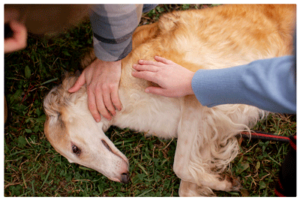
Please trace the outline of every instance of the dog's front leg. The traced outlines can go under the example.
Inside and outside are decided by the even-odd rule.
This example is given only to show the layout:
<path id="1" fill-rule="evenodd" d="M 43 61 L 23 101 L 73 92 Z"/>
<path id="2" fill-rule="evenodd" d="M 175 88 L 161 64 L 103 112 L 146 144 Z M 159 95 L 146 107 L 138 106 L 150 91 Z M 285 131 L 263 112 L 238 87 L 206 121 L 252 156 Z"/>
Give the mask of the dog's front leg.
<path id="1" fill-rule="evenodd" d="M 199 132 L 198 123 L 199 113 L 197 113 L 197 107 L 201 106 L 199 102 L 195 102 L 195 98 L 190 97 L 184 97 L 181 102 L 181 106 L 182 110 L 181 117 L 178 128 L 178 137 L 175 155 L 174 160 L 174 164 L 173 169 L 175 173 L 178 177 L 184 181 L 189 182 L 195 183 L 195 181 L 188 169 L 190 161 L 190 157 L 194 142 L 197 138 L 197 133 Z"/>
<path id="2" fill-rule="evenodd" d="M 236 190 L 240 189 L 237 183 L 220 178 L 220 175 L 212 172 L 209 160 L 211 155 L 210 146 L 215 144 L 211 143 L 204 142 L 204 135 L 208 136 L 213 134 L 213 130 L 209 128 L 202 130 L 205 123 L 201 117 L 207 115 L 207 108 L 203 108 L 193 95 L 183 98 L 181 103 L 182 109 L 181 116 L 178 128 L 178 137 L 173 169 L 175 173 L 183 182 L 184 187 L 191 186 L 188 190 L 189 192 L 181 192 L 184 194 L 198 193 L 198 196 L 205 195 L 196 191 L 202 191 L 197 186 L 204 188 L 208 187 L 209 189 L 227 191 Z M 193 192 L 191 192 L 193 188 L 198 190 Z M 185 189 L 179 189 L 183 191 L 188 191 Z M 194 162 L 190 162 L 193 158 Z"/>
<path id="3" fill-rule="evenodd" d="M 191 154 L 193 150 L 193 146 L 197 139 L 197 135 L 199 132 L 199 116 L 201 115 L 200 110 L 196 107 L 200 106 L 198 102 L 193 102 L 193 99 L 189 99 L 188 101 L 181 102 L 182 113 L 178 129 L 178 137 L 176 151 L 174 161 L 174 165 L 173 167 L 176 174 L 181 180 L 179 191 L 179 196 L 183 197 L 204 196 L 214 196 L 213 191 L 208 187 L 199 183 L 197 180 L 201 177 L 193 177 L 189 170 L 190 164 Z M 186 104 L 187 102 L 192 103 L 192 105 Z M 204 174 L 205 172 L 204 168 L 203 170 Z M 199 112 L 196 111 L 199 110 Z M 198 182 L 198 184 L 195 183 Z"/>

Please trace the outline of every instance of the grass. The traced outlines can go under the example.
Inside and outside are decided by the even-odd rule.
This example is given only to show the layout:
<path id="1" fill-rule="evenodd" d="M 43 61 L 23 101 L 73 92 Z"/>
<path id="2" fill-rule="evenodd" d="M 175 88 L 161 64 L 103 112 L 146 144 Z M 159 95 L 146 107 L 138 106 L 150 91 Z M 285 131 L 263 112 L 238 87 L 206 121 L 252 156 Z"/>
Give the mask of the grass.
<path id="1" fill-rule="evenodd" d="M 107 133 L 108 136 L 121 151 L 128 157 L 130 164 L 131 182 L 125 185 L 120 183 L 112 182 L 102 175 L 95 171 L 75 164 L 71 164 L 63 157 L 55 151 L 45 137 L 43 131 L 43 124 L 45 120 L 42 104 L 43 98 L 53 86 L 60 84 L 62 75 L 66 71 L 76 71 L 79 67 L 79 61 L 81 57 L 92 44 L 92 33 L 90 25 L 87 20 L 79 26 L 63 33 L 59 37 L 49 38 L 39 38 L 30 34 L 28 41 L 27 49 L 10 54 L 5 55 L 5 94 L 9 108 L 9 118 L 5 128 L 4 150 L 5 158 L 4 194 L 8 197 L 13 196 L 108 196 L 120 197 L 125 196 L 178 196 L 178 192 L 180 181 L 173 172 L 172 168 L 176 145 L 176 140 L 164 140 L 154 137 L 145 137 L 140 133 L 134 132 L 127 129 L 123 130 L 112 126 Z M 274 190 L 278 175 L 279 167 L 288 150 L 288 145 L 278 142 L 274 142 L 254 140 L 241 140 L 241 152 L 231 164 L 227 171 L 240 178 L 244 189 L 239 192 L 217 192 L 217 196 L 274 196 Z M 296 133 L 296 116 L 273 114 L 265 120 L 258 123 L 254 130 L 258 130 L 288 136 Z M 208 7 L 206 5 L 160 5 L 142 17 L 141 24 L 153 23 L 162 13 L 174 10 L 197 9 Z"/>

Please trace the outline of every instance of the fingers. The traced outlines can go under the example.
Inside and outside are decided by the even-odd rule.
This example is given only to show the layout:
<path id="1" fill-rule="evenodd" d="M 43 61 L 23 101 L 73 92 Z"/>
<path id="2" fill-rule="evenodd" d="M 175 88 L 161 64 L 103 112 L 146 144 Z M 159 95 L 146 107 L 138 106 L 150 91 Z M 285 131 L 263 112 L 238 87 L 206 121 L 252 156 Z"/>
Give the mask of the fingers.
<path id="1" fill-rule="evenodd" d="M 113 86 L 109 86 L 103 85 L 100 91 L 100 87 L 99 86 L 96 90 L 96 103 L 98 111 L 102 114 L 101 115 L 109 120 L 111 120 L 112 116 L 111 115 L 115 116 L 114 115 L 116 114 L 115 107 L 120 111 L 122 109 L 122 105 L 119 99 L 118 92 L 118 85 Z"/>
<path id="2" fill-rule="evenodd" d="M 79 77 L 75 83 L 68 91 L 68 92 L 73 93 L 78 91 L 81 87 L 81 86 L 85 84 L 85 82 L 86 82 L 84 73 L 82 73 Z"/>
<path id="3" fill-rule="evenodd" d="M 101 117 L 99 113 L 97 108 L 98 106 L 95 101 L 95 96 L 93 92 L 90 88 L 87 89 L 88 99 L 88 107 L 94 119 L 98 122 L 102 121 L 101 120 Z M 100 105 L 99 106 L 100 108 Z"/>
<path id="4" fill-rule="evenodd" d="M 153 58 L 157 61 L 143 60 L 139 60 L 138 63 L 133 65 L 133 68 L 140 71 L 143 70 L 152 71 L 154 72 L 158 70 L 158 67 L 161 67 L 165 65 L 166 64 L 170 65 L 171 64 L 175 64 L 172 61 L 164 58 L 162 57 L 156 56 Z"/>
<path id="5" fill-rule="evenodd" d="M 172 64 L 173 63 L 172 61 L 165 58 L 159 56 L 155 56 L 154 59 L 158 62 L 147 60 L 139 60 L 138 63 L 142 65 L 148 65 L 159 66 L 157 67 L 161 66 L 160 63 L 168 64 Z"/>
<path id="6" fill-rule="evenodd" d="M 158 95 L 167 96 L 165 92 L 165 89 L 158 87 L 149 87 L 145 89 L 146 94 L 147 93 L 150 93 Z"/>
<path id="7" fill-rule="evenodd" d="M 161 62 L 165 64 L 169 64 L 174 63 L 172 61 L 165 58 L 159 56 L 155 56 L 154 59 L 159 62 Z"/>
<path id="8" fill-rule="evenodd" d="M 118 85 L 114 86 L 110 89 L 112 89 L 111 94 L 111 99 L 114 105 L 119 111 L 122 110 L 122 105 L 119 98 L 118 91 Z"/>
<path id="9" fill-rule="evenodd" d="M 134 77 L 144 79 L 151 82 L 157 83 L 157 80 L 154 72 L 144 71 L 135 71 L 137 72 L 132 72 L 132 74 Z"/>
<path id="10" fill-rule="evenodd" d="M 10 24 L 10 26 L 13 32 L 13 36 L 10 38 L 5 39 L 4 48 L 5 53 L 7 53 L 15 51 L 20 50 L 26 47 L 27 43 L 27 32 L 26 27 L 22 24 L 15 21 L 11 21 Z"/>
<path id="11" fill-rule="evenodd" d="M 119 99 L 118 94 L 118 87 L 114 88 L 114 90 L 110 91 L 109 90 L 102 87 L 102 91 L 99 87 L 95 89 L 91 89 L 89 86 L 88 91 L 88 101 L 89 109 L 92 115 L 98 123 L 101 119 L 99 112 L 104 117 L 109 120 L 113 119 L 112 118 L 111 114 L 115 116 L 116 112 L 114 107 L 115 105 L 118 110 L 122 110 L 122 105 Z M 95 93 L 92 91 L 96 91 Z"/>
<path id="12" fill-rule="evenodd" d="M 14 37 L 17 42 L 18 42 L 19 48 L 23 49 L 24 48 L 26 47 L 27 43 L 27 32 L 26 27 L 22 24 L 15 21 L 12 21 L 10 24 L 11 28 L 14 33 Z"/>
<path id="13" fill-rule="evenodd" d="M 110 92 L 107 90 L 103 90 L 104 95 L 103 96 L 103 101 L 105 106 L 109 112 L 113 115 L 117 114 L 116 113 L 115 109 L 112 103 L 110 96 Z M 104 115 L 104 117 L 108 119 L 107 117 L 111 118 L 109 117 L 111 116 L 109 116 L 105 113 Z M 104 113 L 104 112 L 102 112 L 100 109 L 100 113 L 103 113 Z"/>
<path id="14" fill-rule="evenodd" d="M 153 62 L 151 61 L 144 61 L 142 62 L 147 63 L 149 64 L 135 64 L 134 63 L 133 68 L 139 71 L 147 71 L 156 72 L 158 69 L 158 67 L 154 65 L 150 65 L 152 64 L 149 62 Z"/>
<path id="15" fill-rule="evenodd" d="M 96 98 L 97 112 L 100 112 L 102 116 L 109 120 L 111 120 L 112 117 L 111 116 L 106 107 L 105 102 L 106 101 L 107 103 L 107 98 L 110 98 L 106 96 L 108 95 L 103 95 L 100 90 L 101 89 L 96 89 Z"/>
<path id="16" fill-rule="evenodd" d="M 145 60 L 140 60 L 137 62 L 141 65 L 152 65 L 154 67 L 155 66 L 159 66 L 159 63 L 155 61 Z"/>

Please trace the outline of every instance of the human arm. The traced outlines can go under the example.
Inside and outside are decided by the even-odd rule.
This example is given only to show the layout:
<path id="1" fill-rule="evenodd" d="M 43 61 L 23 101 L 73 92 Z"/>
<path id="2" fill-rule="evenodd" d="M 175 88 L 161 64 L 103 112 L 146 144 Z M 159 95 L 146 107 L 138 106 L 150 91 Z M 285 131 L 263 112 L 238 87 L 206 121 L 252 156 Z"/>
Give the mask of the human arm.
<path id="1" fill-rule="evenodd" d="M 230 68 L 211 70 L 198 70 L 195 74 L 192 80 L 192 88 L 198 100 L 205 106 L 211 107 L 222 104 L 246 104 L 255 106 L 268 111 L 283 113 L 296 113 L 296 101 L 295 56 L 284 56 L 275 58 L 259 60 L 249 63 L 250 64 Z"/>
<path id="2" fill-rule="evenodd" d="M 177 70 L 184 67 L 174 68 L 172 64 L 165 64 L 163 73 L 159 70 L 149 73 L 149 67 L 154 66 L 159 67 L 158 63 L 151 63 L 151 61 L 144 61 L 132 67 L 139 71 L 131 73 L 138 78 L 142 78 L 156 83 L 160 86 L 150 90 L 150 93 L 157 94 L 170 97 L 183 96 L 190 94 L 195 94 L 200 103 L 205 106 L 211 107 L 223 104 L 247 104 L 255 106 L 268 111 L 284 113 L 296 113 L 296 92 L 295 69 L 295 56 L 284 56 L 282 57 L 254 61 L 246 65 L 222 69 L 206 70 L 198 70 L 191 78 L 188 71 L 184 70 L 181 71 Z M 176 90 L 182 93 L 179 95 L 173 95 Z M 189 89 L 189 83 L 192 88 L 192 93 Z"/>
<path id="3" fill-rule="evenodd" d="M 115 115 L 115 107 L 120 111 L 122 107 L 118 94 L 118 89 L 121 73 L 121 60 L 131 52 L 132 44 L 132 35 L 140 20 L 142 12 L 143 5 L 118 5 L 116 4 L 112 5 L 107 4 L 103 5 L 93 5 L 90 15 L 90 18 L 93 31 L 94 51 L 97 59 L 86 68 L 76 82 L 73 87 L 69 89 L 69 92 L 75 92 L 79 90 L 82 85 L 87 84 L 88 100 L 89 109 L 96 121 L 100 122 L 101 118 L 100 114 L 106 118 L 111 120 L 111 115 Z"/>

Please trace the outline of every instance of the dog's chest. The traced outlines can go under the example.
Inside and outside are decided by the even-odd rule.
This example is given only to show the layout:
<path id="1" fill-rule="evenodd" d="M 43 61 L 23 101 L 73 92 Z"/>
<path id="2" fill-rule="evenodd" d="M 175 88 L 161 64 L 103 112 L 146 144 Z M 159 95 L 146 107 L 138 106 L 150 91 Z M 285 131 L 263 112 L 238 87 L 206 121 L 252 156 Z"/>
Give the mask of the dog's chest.
<path id="1" fill-rule="evenodd" d="M 178 99 L 168 98 L 155 95 L 152 95 L 141 92 L 136 92 L 130 93 L 129 98 L 125 98 L 120 95 L 123 106 L 123 111 L 117 114 L 113 124 L 121 128 L 129 128 L 141 132 L 143 132 L 148 135 L 152 135 L 163 138 L 168 138 L 177 137 L 177 131 L 178 125 L 180 118 L 180 104 Z"/>

